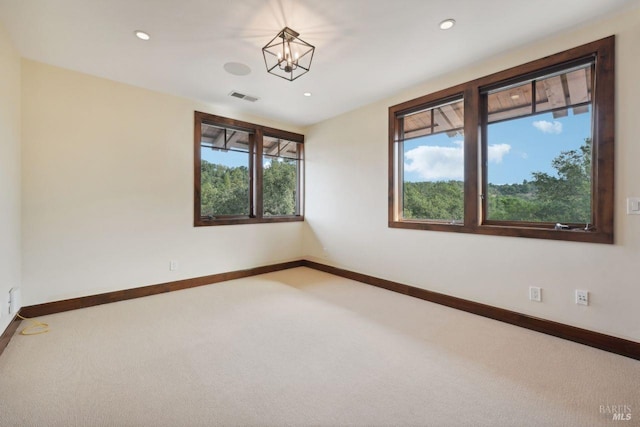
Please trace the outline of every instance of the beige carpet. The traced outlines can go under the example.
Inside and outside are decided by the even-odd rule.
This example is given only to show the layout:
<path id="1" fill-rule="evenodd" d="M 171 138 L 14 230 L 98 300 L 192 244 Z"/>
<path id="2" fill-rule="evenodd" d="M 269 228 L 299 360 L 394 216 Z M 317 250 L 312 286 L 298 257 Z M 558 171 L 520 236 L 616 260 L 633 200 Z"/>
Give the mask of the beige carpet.
<path id="1" fill-rule="evenodd" d="M 36 336 L 15 336 L 0 358 L 0 426 L 128 426 L 301 425 L 532 426 L 575 426 L 640 425 L 640 362 L 305 268 L 296 269 L 161 295 L 42 317 L 52 328 L 50 333 Z M 611 414 L 601 413 L 601 406 L 623 405 L 631 408 L 631 421 L 613 421 Z"/>

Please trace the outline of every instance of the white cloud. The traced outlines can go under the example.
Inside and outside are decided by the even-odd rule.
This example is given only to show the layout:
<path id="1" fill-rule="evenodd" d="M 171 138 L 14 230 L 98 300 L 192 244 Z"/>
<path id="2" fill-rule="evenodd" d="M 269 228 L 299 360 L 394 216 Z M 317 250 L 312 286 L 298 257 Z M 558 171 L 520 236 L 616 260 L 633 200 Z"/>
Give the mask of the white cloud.
<path id="1" fill-rule="evenodd" d="M 462 180 L 464 171 L 464 158 L 462 141 L 455 141 L 453 147 L 431 146 L 420 146 L 406 152 L 405 156 L 404 171 L 410 173 L 416 173 L 420 179 L 429 181 L 450 180 Z M 488 158 L 489 162 L 500 163 L 502 159 L 510 150 L 511 146 L 507 144 L 497 144 L 488 146 Z"/>
<path id="2" fill-rule="evenodd" d="M 463 168 L 464 160 L 462 147 L 420 146 L 406 152 L 404 168 L 406 172 L 415 172 L 424 180 L 430 181 L 447 180 L 463 180 Z"/>
<path id="3" fill-rule="evenodd" d="M 563 129 L 562 123 L 557 121 L 550 122 L 543 120 L 533 122 L 533 126 L 539 130 L 544 133 L 556 134 L 560 134 Z"/>
<path id="4" fill-rule="evenodd" d="M 489 162 L 501 163 L 504 156 L 511 150 L 511 146 L 507 144 L 497 144 L 493 145 L 488 145 L 488 158 Z"/>

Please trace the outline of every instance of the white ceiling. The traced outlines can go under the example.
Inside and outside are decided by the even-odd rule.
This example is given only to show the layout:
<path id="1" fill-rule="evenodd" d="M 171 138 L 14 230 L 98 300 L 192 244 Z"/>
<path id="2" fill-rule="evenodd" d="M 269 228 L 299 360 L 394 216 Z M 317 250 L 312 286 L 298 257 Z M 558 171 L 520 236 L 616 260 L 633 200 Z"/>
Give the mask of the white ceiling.
<path id="1" fill-rule="evenodd" d="M 0 19 L 20 54 L 26 58 L 146 88 L 226 107 L 300 126 L 315 123 L 393 94 L 403 89 L 481 59 L 624 10 L 640 6 L 639 0 L 268 0 L 0 0 Z M 316 46 L 311 71 L 292 83 L 267 73 L 261 50 L 285 25 L 300 33 L 300 38 Z M 222 68 L 226 62 L 239 62 L 249 66 L 252 72 L 246 76 L 233 76 Z M 458 23 L 451 31 L 441 31 L 437 24 L 445 18 L 454 18 Z M 254 103 L 230 97 L 233 90 L 261 98 Z M 137 39 L 132 32 L 138 29 L 148 32 L 152 38 L 147 43 Z M 314 93 L 310 98 L 302 96 L 306 91 Z"/>

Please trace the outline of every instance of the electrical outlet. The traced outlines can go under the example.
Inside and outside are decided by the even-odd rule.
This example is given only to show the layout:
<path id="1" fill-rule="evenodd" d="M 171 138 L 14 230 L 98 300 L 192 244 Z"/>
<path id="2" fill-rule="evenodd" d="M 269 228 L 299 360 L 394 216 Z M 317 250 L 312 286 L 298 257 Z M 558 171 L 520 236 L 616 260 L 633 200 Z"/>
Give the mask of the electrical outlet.
<path id="1" fill-rule="evenodd" d="M 176 271 L 178 268 L 178 262 L 174 260 L 171 260 L 169 264 L 169 270 L 172 271 Z"/>
<path id="2" fill-rule="evenodd" d="M 541 288 L 539 287 L 535 287 L 531 286 L 530 288 L 529 286 L 529 299 L 532 301 L 541 302 Z"/>
<path id="3" fill-rule="evenodd" d="M 575 300 L 576 304 L 588 306 L 589 304 L 589 292 L 586 290 L 576 290 L 575 293 Z"/>

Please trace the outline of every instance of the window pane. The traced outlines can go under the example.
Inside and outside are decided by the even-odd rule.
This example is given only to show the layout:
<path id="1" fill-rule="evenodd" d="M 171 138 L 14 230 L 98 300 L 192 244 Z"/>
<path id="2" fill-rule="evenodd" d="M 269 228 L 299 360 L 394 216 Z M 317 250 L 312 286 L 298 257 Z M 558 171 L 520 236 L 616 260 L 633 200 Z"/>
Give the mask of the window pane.
<path id="1" fill-rule="evenodd" d="M 487 163 L 488 189 L 487 219 L 492 220 L 563 223 L 591 223 L 591 109 L 586 105 L 586 111 L 566 110 L 567 116 L 555 115 L 551 112 L 492 124 L 487 127 Z"/>
<path id="2" fill-rule="evenodd" d="M 451 102 L 402 117 L 404 132 L 400 143 L 402 148 L 402 169 L 403 201 L 402 215 L 403 219 L 413 219 L 452 222 L 462 222 L 464 215 L 464 175 L 463 100 Z"/>
<path id="3" fill-rule="evenodd" d="M 238 216 L 246 216 L 250 215 L 249 166 L 249 148 L 250 134 L 242 131 L 202 124 L 201 157 L 201 215 L 205 217 L 212 217 L 233 215 Z"/>
<path id="4" fill-rule="evenodd" d="M 295 215 L 299 213 L 298 204 L 298 180 L 300 156 L 300 144 L 287 140 L 264 136 L 263 141 L 263 216 L 280 216 Z"/>

